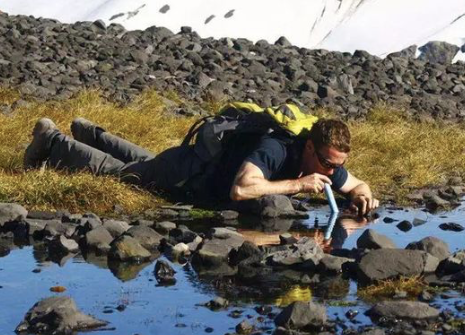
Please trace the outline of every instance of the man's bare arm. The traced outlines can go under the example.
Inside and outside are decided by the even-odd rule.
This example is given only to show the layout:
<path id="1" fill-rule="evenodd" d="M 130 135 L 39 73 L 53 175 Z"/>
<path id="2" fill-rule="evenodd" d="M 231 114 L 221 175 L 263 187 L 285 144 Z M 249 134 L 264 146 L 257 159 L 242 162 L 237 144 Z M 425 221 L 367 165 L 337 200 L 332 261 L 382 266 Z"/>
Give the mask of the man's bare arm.
<path id="1" fill-rule="evenodd" d="M 246 161 L 239 170 L 236 176 L 230 192 L 230 198 L 235 201 L 254 199 L 265 195 L 276 194 L 293 194 L 302 192 L 309 193 L 309 192 L 318 193 L 322 191 L 325 183 L 331 184 L 330 179 L 326 176 L 319 174 L 313 174 L 295 179 L 291 179 L 276 181 L 270 181 L 265 178 L 262 171 L 255 164 Z"/>

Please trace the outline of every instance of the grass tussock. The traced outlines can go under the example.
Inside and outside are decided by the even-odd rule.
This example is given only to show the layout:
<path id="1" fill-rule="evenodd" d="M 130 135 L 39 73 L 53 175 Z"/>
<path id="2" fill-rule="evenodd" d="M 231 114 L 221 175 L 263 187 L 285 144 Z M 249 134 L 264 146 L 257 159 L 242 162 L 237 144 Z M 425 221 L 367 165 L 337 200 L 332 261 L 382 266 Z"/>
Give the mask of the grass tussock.
<path id="1" fill-rule="evenodd" d="M 97 213 L 107 213 L 115 204 L 119 204 L 128 212 L 138 212 L 158 204 L 162 200 L 143 191 L 121 183 L 110 177 L 95 177 L 85 173 L 71 174 L 46 170 L 43 174 L 36 171 L 24 172 L 22 165 L 24 150 L 31 139 L 31 131 L 36 121 L 43 116 L 53 119 L 64 133 L 70 134 L 69 127 L 72 120 L 79 116 L 87 118 L 113 133 L 156 153 L 174 145 L 178 145 L 195 119 L 175 116 L 169 113 L 163 98 L 153 91 L 143 94 L 129 106 L 121 107 L 100 98 L 98 92 L 87 91 L 72 99 L 61 102 L 33 102 L 8 114 L 0 114 L 0 200 L 6 202 L 17 202 L 25 205 L 30 209 L 54 209 L 65 208 L 79 212 L 91 210 Z M 405 203 L 405 195 L 413 188 L 419 188 L 444 182 L 451 176 L 459 175 L 465 178 L 465 127 L 458 125 L 413 122 L 398 112 L 381 107 L 372 111 L 366 122 L 348 122 L 353 136 L 353 148 L 347 166 L 354 175 L 368 182 L 381 199 L 385 194 L 393 195 L 398 202 Z M 20 97 L 17 92 L 0 88 L 0 104 L 11 105 Z M 211 101 L 200 107 L 212 112 L 219 109 L 222 103 Z M 185 104 L 176 94 L 171 92 L 168 97 L 177 104 Z M 330 116 L 326 110 L 315 112 L 321 116 Z"/>
<path id="2" fill-rule="evenodd" d="M 398 279 L 392 280 L 385 280 L 369 286 L 359 288 L 357 293 L 360 298 L 367 301 L 373 301 L 384 298 L 391 298 L 397 293 L 401 291 L 406 292 L 409 298 L 416 298 L 424 289 L 428 287 L 418 275 L 413 277 L 402 277 Z"/>
<path id="3" fill-rule="evenodd" d="M 370 113 L 366 122 L 357 122 L 353 121 L 349 123 L 353 140 L 353 146 L 347 166 L 353 174 L 369 182 L 372 187 L 378 195 L 390 194 L 400 203 L 407 203 L 405 196 L 412 189 L 445 183 L 451 176 L 458 176 L 465 177 L 465 126 L 457 124 L 444 124 L 440 122 L 412 122 L 399 111 L 390 110 L 386 108 L 377 108 Z"/>

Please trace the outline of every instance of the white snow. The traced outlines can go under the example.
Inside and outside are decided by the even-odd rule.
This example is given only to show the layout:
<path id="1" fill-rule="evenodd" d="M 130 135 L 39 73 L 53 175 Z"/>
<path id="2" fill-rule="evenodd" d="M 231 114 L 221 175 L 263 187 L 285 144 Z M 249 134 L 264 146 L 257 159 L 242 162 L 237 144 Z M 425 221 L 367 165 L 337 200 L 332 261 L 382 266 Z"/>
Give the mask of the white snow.
<path id="1" fill-rule="evenodd" d="M 78 21 L 94 21 L 100 18 L 107 23 L 121 23 L 127 30 L 144 29 L 153 25 L 166 27 L 177 33 L 181 26 L 190 26 L 203 37 L 222 37 L 245 38 L 254 41 L 264 39 L 273 43 L 281 36 L 285 36 L 295 45 L 310 48 L 320 48 L 352 52 L 360 48 L 376 55 L 383 56 L 414 44 L 420 46 L 431 40 L 441 40 L 461 46 L 465 43 L 465 16 L 458 18 L 465 13 L 465 0 L 236 0 L 232 1 L 216 0 L 25 0 L 0 0 L 0 10 L 12 14 L 21 14 L 58 19 L 62 22 L 71 23 Z M 159 12 L 164 5 L 171 7 L 166 13 Z M 459 52 L 456 58 L 465 60 L 465 54 Z M 207 24 L 206 19 L 215 15 Z M 118 14 L 123 14 L 116 18 L 109 19 Z M 229 18 L 224 16 L 230 12 Z"/>

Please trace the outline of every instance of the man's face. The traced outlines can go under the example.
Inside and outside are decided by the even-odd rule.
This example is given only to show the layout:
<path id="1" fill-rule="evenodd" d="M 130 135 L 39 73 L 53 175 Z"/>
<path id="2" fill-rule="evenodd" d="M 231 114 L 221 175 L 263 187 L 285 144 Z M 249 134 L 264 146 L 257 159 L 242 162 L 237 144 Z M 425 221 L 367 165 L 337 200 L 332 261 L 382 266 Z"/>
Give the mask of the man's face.
<path id="1" fill-rule="evenodd" d="M 301 169 L 304 175 L 308 175 L 313 173 L 317 173 L 322 174 L 328 176 L 332 175 L 337 167 L 342 166 L 345 162 L 349 154 L 339 151 L 332 147 L 328 146 L 324 146 L 317 149 L 313 144 L 311 140 L 307 140 L 306 144 L 303 152 Z"/>

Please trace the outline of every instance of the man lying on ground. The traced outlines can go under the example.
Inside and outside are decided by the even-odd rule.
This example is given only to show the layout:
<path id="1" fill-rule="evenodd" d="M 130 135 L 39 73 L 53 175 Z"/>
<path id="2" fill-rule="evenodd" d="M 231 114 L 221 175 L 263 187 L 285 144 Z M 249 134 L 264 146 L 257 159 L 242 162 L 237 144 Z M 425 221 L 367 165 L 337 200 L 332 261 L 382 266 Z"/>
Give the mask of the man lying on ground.
<path id="1" fill-rule="evenodd" d="M 181 146 L 170 148 L 156 155 L 136 145 L 107 132 L 102 128 L 83 118 L 76 118 L 71 125 L 71 131 L 74 139 L 61 133 L 52 120 L 43 117 L 36 124 L 32 133 L 33 139 L 25 151 L 24 163 L 26 168 L 35 168 L 47 163 L 50 167 L 72 171 L 87 170 L 96 175 L 108 174 L 118 176 L 124 181 L 138 185 L 153 191 L 161 191 L 178 198 L 188 199 L 198 202 L 221 202 L 240 201 L 259 198 L 266 195 L 278 194 L 319 193 L 323 191 L 325 182 L 330 184 L 334 190 L 349 197 L 353 208 L 363 215 L 378 207 L 379 203 L 373 196 L 369 186 L 348 172 L 343 166 L 347 159 L 350 151 L 350 133 L 348 127 L 340 120 L 319 120 L 312 128 L 307 138 L 290 141 L 278 134 L 269 134 L 258 137 L 244 135 L 243 139 L 235 142 L 224 152 L 219 163 L 210 170 L 199 158 L 191 146 Z"/>

